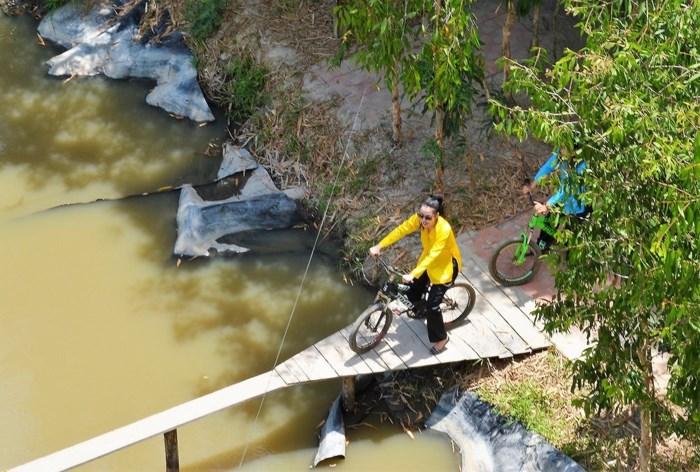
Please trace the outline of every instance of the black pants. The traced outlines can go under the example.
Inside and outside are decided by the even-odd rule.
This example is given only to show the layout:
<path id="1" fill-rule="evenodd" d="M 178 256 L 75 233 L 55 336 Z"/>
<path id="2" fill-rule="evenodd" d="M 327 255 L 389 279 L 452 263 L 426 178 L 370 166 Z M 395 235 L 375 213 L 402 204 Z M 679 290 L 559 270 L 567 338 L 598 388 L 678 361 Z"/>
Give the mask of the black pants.
<path id="1" fill-rule="evenodd" d="M 542 229 L 540 229 L 539 238 L 538 236 L 537 244 L 543 252 L 544 251 L 548 250 L 550 246 L 556 242 L 555 236 L 549 234 Z M 550 212 L 544 217 L 544 221 L 547 226 L 551 227 L 554 221 L 553 214 L 554 213 Z M 552 228 L 555 230 L 557 228 Z"/>
<path id="2" fill-rule="evenodd" d="M 445 293 L 451 284 L 456 279 L 458 272 L 457 260 L 453 259 L 453 271 L 452 282 L 449 284 L 432 284 L 429 290 L 426 304 L 428 340 L 434 343 L 446 339 L 447 335 L 444 324 L 440 307 Z M 422 303 L 422 296 L 425 292 L 430 281 L 426 270 L 419 278 L 414 280 L 406 294 L 409 300 L 415 305 Z"/>
<path id="3" fill-rule="evenodd" d="M 567 215 L 563 223 L 573 228 L 577 224 L 587 219 L 593 209 L 590 207 L 585 207 L 584 212 L 573 215 Z M 543 251 L 549 249 L 550 246 L 556 242 L 555 237 L 540 229 L 540 233 L 537 242 L 538 245 Z M 552 222 L 552 211 L 545 216 L 545 221 L 550 227 Z"/>

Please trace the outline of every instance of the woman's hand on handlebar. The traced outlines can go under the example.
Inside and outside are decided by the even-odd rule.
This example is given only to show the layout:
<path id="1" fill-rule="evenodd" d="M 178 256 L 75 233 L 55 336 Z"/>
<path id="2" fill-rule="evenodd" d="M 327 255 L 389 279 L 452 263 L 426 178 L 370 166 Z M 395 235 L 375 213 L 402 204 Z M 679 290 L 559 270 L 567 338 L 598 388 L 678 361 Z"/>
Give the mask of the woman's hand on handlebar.
<path id="1" fill-rule="evenodd" d="M 533 180 L 527 184 L 523 186 L 522 191 L 523 194 L 526 195 L 533 192 L 537 185 L 536 181 Z"/>
<path id="2" fill-rule="evenodd" d="M 546 204 L 543 204 L 539 202 L 535 202 L 534 204 L 535 212 L 536 214 L 541 215 L 546 215 L 549 213 L 549 209 Z"/>
<path id="3" fill-rule="evenodd" d="M 380 255 L 382 249 L 380 245 L 376 245 L 371 247 L 370 246 L 369 253 L 372 257 L 376 257 Z"/>
<path id="4" fill-rule="evenodd" d="M 413 282 L 414 281 L 414 277 L 412 274 L 408 273 L 409 274 L 403 274 L 402 277 L 402 281 L 407 284 L 409 284 Z"/>

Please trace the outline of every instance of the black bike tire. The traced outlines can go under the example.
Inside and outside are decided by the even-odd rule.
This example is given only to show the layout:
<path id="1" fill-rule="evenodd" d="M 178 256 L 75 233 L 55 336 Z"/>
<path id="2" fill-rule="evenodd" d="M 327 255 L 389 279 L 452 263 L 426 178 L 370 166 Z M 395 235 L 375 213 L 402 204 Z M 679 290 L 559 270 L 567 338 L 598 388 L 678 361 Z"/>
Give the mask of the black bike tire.
<path id="1" fill-rule="evenodd" d="M 509 277 L 505 274 L 501 274 L 498 270 L 497 265 L 501 253 L 508 247 L 514 245 L 519 245 L 523 243 L 522 239 L 515 239 L 504 242 L 495 249 L 489 261 L 489 271 L 492 277 L 500 284 L 504 286 L 514 286 L 523 284 L 529 282 L 535 275 L 539 269 L 541 262 L 540 258 L 541 254 L 540 248 L 530 240 L 529 246 L 533 251 L 535 257 L 532 258 L 532 264 L 525 274 L 516 278 Z"/>
<path id="2" fill-rule="evenodd" d="M 446 298 L 450 298 L 450 291 L 460 290 L 464 289 L 468 295 L 468 299 L 463 309 L 460 305 L 461 313 L 453 320 L 444 322 L 445 330 L 451 330 L 465 323 L 466 319 L 472 310 L 474 306 L 476 298 L 476 291 L 471 285 L 465 282 L 455 282 L 446 290 L 443 300 Z"/>
<path id="3" fill-rule="evenodd" d="M 354 323 L 350 331 L 349 342 L 350 348 L 356 353 L 361 354 L 369 351 L 375 347 L 383 339 L 392 323 L 393 315 L 384 302 L 377 302 L 366 309 L 357 319 Z M 361 337 L 360 332 L 364 327 L 366 321 L 373 316 L 376 312 L 380 312 L 380 316 L 383 316 L 379 331 L 374 335 L 373 339 L 363 341 Z"/>

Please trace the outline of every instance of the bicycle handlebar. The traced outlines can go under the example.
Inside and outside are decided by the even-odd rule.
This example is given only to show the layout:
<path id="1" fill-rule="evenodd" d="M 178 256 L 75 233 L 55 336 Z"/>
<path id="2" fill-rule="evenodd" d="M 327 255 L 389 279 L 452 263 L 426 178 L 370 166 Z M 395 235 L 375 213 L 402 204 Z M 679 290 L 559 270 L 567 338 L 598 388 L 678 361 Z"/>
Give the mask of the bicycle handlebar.
<path id="1" fill-rule="evenodd" d="M 401 276 L 404 274 L 403 273 L 399 271 L 385 261 L 381 256 L 378 255 L 373 257 L 379 261 L 386 271 L 395 275 Z"/>

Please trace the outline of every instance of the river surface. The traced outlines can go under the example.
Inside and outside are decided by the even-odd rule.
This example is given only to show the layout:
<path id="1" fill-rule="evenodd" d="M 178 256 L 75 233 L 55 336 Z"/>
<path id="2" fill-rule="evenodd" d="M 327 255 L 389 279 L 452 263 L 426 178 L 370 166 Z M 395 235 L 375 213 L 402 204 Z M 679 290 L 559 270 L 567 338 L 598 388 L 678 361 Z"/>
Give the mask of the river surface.
<path id="1" fill-rule="evenodd" d="M 138 196 L 168 186 L 209 181 L 215 176 L 225 131 L 221 123 L 202 127 L 188 121 L 179 121 L 145 104 L 144 97 L 151 84 L 138 81 L 112 81 L 99 78 L 74 78 L 69 81 L 48 77 L 43 63 L 58 50 L 37 44 L 36 23 L 27 18 L 9 18 L 0 13 L 0 245 L 3 254 L 0 275 L 0 469 L 7 469 L 271 369 L 292 312 L 315 236 L 299 231 L 281 231 L 264 235 L 262 250 L 250 255 L 181 262 L 179 268 L 172 254 L 176 233 L 177 191 Z M 267 394 L 256 421 L 260 398 L 220 412 L 178 429 L 181 470 L 236 470 L 246 450 L 243 470 L 307 470 L 318 445 L 317 428 L 340 389 L 340 380 L 330 380 Z M 321 246 L 313 260 L 281 352 L 281 361 L 350 323 L 371 300 L 371 292 L 344 283 L 334 246 Z M 342 470 L 457 470 L 458 459 L 445 438 L 428 432 L 411 439 L 397 427 L 369 419 L 377 427 L 363 427 L 349 431 L 347 459 L 333 462 Z M 81 470 L 164 470 L 163 437 L 157 437 L 82 466 Z"/>

